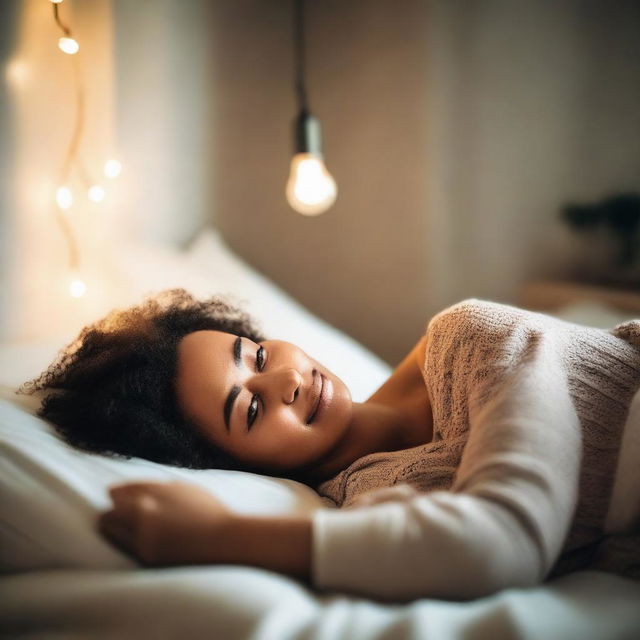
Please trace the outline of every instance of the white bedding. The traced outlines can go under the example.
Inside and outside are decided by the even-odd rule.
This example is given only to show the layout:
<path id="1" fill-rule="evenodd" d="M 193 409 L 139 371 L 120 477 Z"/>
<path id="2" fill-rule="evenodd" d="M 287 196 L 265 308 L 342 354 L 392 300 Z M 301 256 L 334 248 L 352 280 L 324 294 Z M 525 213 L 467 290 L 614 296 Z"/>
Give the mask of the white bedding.
<path id="1" fill-rule="evenodd" d="M 97 639 L 138 640 L 143 638 L 241 640 L 437 640 L 465 639 L 502 640 L 512 639 L 543 640 L 637 640 L 640 627 L 640 585 L 605 573 L 589 572 L 569 575 L 550 584 L 527 590 L 511 589 L 467 604 L 423 599 L 401 606 L 383 605 L 367 600 L 335 594 L 317 595 L 298 583 L 278 574 L 246 567 L 222 567 L 124 571 L 61 571 L 19 575 L 3 581 L 0 611 L 6 631 L 16 638 Z"/>
<path id="2" fill-rule="evenodd" d="M 387 605 L 336 593 L 318 593 L 287 577 L 255 568 L 224 566 L 157 570 L 141 569 L 99 537 L 94 528 L 96 514 L 107 505 L 106 489 L 110 484 L 136 478 L 169 479 L 177 477 L 200 484 L 238 511 L 258 513 L 309 512 L 328 505 L 308 487 L 292 481 L 238 472 L 211 470 L 197 471 L 161 466 L 146 461 L 110 459 L 74 451 L 58 438 L 50 425 L 35 416 L 36 399 L 15 396 L 11 388 L 40 371 L 70 335 L 38 344 L 0 345 L 0 451 L 0 559 L 4 574 L 0 588 L 0 632 L 16 638 L 213 638 L 230 639 L 312 638 L 369 640 L 375 638 L 577 638 L 628 639 L 640 637 L 640 583 L 597 572 L 581 572 L 529 590 L 513 589 L 474 602 L 454 603 L 423 598 L 407 605 Z M 352 340 L 316 318 L 237 258 L 211 230 L 204 232 L 186 254 L 143 247 L 122 257 L 130 288 L 121 303 L 130 303 L 146 292 L 170 286 L 184 286 L 200 296 L 227 289 L 249 301 L 268 335 L 295 341 L 346 380 L 356 400 L 364 400 L 388 374 L 389 367 Z"/>

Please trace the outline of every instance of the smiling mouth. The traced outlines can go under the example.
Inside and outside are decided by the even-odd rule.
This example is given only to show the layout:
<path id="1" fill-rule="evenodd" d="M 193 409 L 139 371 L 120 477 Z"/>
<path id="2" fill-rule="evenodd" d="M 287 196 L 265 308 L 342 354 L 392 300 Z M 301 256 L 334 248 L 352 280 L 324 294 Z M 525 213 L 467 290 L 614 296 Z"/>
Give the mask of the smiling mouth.
<path id="1" fill-rule="evenodd" d="M 321 400 L 324 387 L 324 377 L 322 374 L 318 373 L 320 376 L 320 389 L 311 412 L 309 416 L 306 421 L 307 425 L 311 423 L 314 419 L 318 410 L 319 405 Z"/>

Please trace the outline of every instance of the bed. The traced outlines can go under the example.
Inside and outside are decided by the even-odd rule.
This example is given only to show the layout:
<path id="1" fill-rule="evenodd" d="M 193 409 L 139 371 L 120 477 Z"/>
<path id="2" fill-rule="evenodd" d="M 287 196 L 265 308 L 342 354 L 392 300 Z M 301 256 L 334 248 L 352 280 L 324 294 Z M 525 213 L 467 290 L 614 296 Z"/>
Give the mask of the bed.
<path id="1" fill-rule="evenodd" d="M 140 478 L 163 481 L 178 479 L 199 484 L 238 512 L 260 514 L 305 513 L 334 506 L 309 488 L 294 481 L 234 471 L 177 469 L 138 459 L 126 460 L 82 453 L 67 446 L 48 423 L 35 415 L 39 399 L 13 393 L 18 384 L 38 374 L 73 335 L 67 333 L 36 343 L 0 345 L 0 429 L 2 452 L 0 460 L 0 557 L 3 574 L 0 589 L 0 629 L 5 638 L 133 638 L 310 639 L 535 638 L 640 638 L 640 583 L 592 570 L 575 573 L 530 589 L 510 589 L 472 602 L 450 602 L 426 598 L 407 603 L 385 604 L 340 593 L 320 593 L 295 580 L 272 572 L 245 566 L 181 567 L 169 569 L 141 568 L 102 539 L 95 530 L 96 515 L 108 506 L 107 486 Z M 345 380 L 357 402 L 366 399 L 390 373 L 390 367 L 343 333 L 320 320 L 236 256 L 213 229 L 205 229 L 185 251 L 156 247 L 122 246 L 118 260 L 128 285 L 118 302 L 120 307 L 138 300 L 143 294 L 173 286 L 184 286 L 198 295 L 230 293 L 258 318 L 266 335 L 295 342 Z M 573 306 L 558 313 L 572 314 L 570 320 L 596 324 L 595 315 L 576 317 L 580 310 Z M 617 312 L 600 306 L 598 320 L 609 322 Z"/>

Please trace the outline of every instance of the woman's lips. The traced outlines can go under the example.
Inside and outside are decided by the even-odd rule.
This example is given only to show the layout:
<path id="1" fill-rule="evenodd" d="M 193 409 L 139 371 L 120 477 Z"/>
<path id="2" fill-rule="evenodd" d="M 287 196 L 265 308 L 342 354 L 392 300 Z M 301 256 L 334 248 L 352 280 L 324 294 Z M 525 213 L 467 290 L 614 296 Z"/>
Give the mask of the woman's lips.
<path id="1" fill-rule="evenodd" d="M 320 415 L 324 412 L 329 405 L 331 401 L 333 393 L 333 387 L 331 381 L 322 374 L 320 374 L 320 390 L 317 398 L 315 402 L 311 413 L 306 423 L 310 424 Z"/>

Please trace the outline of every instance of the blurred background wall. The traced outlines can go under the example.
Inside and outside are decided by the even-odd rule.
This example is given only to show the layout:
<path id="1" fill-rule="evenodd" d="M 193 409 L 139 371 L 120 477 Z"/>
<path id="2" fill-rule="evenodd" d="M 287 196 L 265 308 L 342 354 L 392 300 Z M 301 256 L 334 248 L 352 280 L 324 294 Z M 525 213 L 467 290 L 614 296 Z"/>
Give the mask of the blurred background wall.
<path id="1" fill-rule="evenodd" d="M 441 1 L 327 0 L 307 4 L 308 80 L 311 106 L 323 123 L 326 161 L 338 184 L 339 197 L 331 211 L 310 220 L 289 210 L 282 193 L 290 151 L 290 124 L 295 111 L 292 89 L 290 4 L 247 0 L 214 6 L 215 130 L 219 133 L 214 152 L 215 213 L 218 225 L 235 248 L 325 318 L 343 328 L 393 363 L 415 342 L 430 314 L 468 295 L 514 302 L 520 284 L 533 277 L 560 276 L 570 268 L 573 238 L 558 220 L 559 207 L 567 201 L 598 199 L 610 191 L 638 188 L 640 181 L 640 5 L 636 2 Z"/>
<path id="2" fill-rule="evenodd" d="M 135 0 L 111 0 L 114 17 L 114 39 L 115 89 L 118 104 L 117 119 L 119 150 L 127 166 L 122 176 L 122 187 L 130 214 L 125 224 L 126 234 L 150 242 L 184 246 L 202 226 L 214 222 L 216 205 L 214 156 L 218 133 L 214 112 L 218 93 L 215 77 L 215 58 L 213 54 L 213 7 L 225 3 L 206 0 Z"/>
<path id="3" fill-rule="evenodd" d="M 336 205 L 318 218 L 305 218 L 290 209 L 283 195 L 292 151 L 292 122 L 296 112 L 293 88 L 292 3 L 261 1 L 104 0 L 111 19 L 78 0 L 66 0 L 63 5 L 109 38 L 95 38 L 93 69 L 103 69 L 97 86 L 115 101 L 115 138 L 124 166 L 120 200 L 110 229 L 117 238 L 133 237 L 153 243 L 184 247 L 205 224 L 215 225 L 238 253 L 322 317 L 347 332 L 393 364 L 414 344 L 431 314 L 469 295 L 514 303 L 522 283 L 539 277 L 561 278 L 571 274 L 579 239 L 558 220 L 561 206 L 570 201 L 590 202 L 615 192 L 640 190 L 640 4 L 634 0 L 564 0 L 552 3 L 529 0 L 351 0 L 306 2 L 307 84 L 311 108 L 322 124 L 326 164 L 339 185 Z M 0 132 L 11 148 L 2 152 L 3 165 L 16 168 L 17 148 L 14 125 L 19 95 L 7 78 L 7 106 L 0 117 Z M 7 33 L 22 29 L 35 0 L 4 2 L 3 61 L 15 58 L 16 46 L 7 44 Z M 3 305 L 15 303 L 10 285 L 24 257 L 3 258 Z M 2 234 L 23 206 L 4 205 Z M 25 153 L 37 156 L 37 141 L 32 139 Z M 5 178 L 7 190 L 15 188 L 13 178 Z"/>

